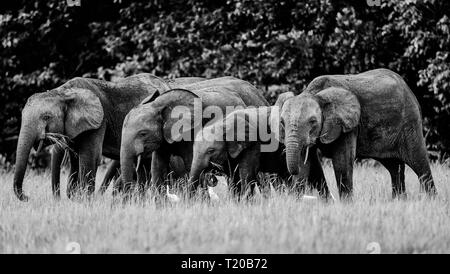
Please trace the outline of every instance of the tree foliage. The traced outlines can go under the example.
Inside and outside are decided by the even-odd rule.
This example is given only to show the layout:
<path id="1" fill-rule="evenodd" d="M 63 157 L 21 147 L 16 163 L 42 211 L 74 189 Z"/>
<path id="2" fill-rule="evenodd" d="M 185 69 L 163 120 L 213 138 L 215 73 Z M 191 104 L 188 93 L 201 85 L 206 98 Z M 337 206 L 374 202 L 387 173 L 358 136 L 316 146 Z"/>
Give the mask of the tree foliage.
<path id="1" fill-rule="evenodd" d="M 31 94 L 53 88 L 78 75 L 113 80 L 140 72 L 149 72 L 163 77 L 194 76 L 213 77 L 231 75 L 250 81 L 265 90 L 267 98 L 273 101 L 279 91 L 272 86 L 287 87 L 297 93 L 315 77 L 323 74 L 354 73 L 381 67 L 389 68 L 402 75 L 418 98 L 422 108 L 428 148 L 441 158 L 450 152 L 450 18 L 450 2 L 445 0 L 381 0 L 381 6 L 368 6 L 365 1 L 339 1 L 325 0 L 307 1 L 285 0 L 188 0 L 184 1 L 168 0 L 136 1 L 117 0 L 81 1 L 81 7 L 69 7 L 64 0 L 23 0 L 1 7 L 0 15 L 0 152 L 10 154 L 15 147 L 7 142 L 18 134 L 21 108 Z"/>

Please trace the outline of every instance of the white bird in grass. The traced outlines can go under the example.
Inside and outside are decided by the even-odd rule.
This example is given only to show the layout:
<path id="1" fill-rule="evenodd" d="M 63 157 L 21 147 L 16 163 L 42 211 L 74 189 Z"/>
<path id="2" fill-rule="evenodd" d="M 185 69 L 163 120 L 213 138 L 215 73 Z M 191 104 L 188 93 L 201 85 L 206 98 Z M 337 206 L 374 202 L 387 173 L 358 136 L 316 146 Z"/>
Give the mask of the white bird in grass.
<path id="1" fill-rule="evenodd" d="M 317 200 L 319 198 L 315 196 L 305 195 L 303 195 L 302 198 L 302 200 L 309 201 Z M 336 200 L 331 192 L 330 193 L 330 197 L 332 201 L 336 201 Z"/>
<path id="2" fill-rule="evenodd" d="M 317 200 L 317 197 L 316 196 L 304 195 L 302 196 L 302 200 L 309 201 Z"/>
<path id="3" fill-rule="evenodd" d="M 227 179 L 223 176 L 216 176 L 218 182 L 217 184 L 218 186 L 221 185 L 226 187 L 228 185 L 227 183 Z"/>
<path id="4" fill-rule="evenodd" d="M 213 188 L 208 186 L 208 193 L 211 201 L 216 202 L 218 202 L 220 200 L 219 196 L 215 193 Z"/>
<path id="5" fill-rule="evenodd" d="M 170 202 L 174 203 L 178 203 L 180 200 L 180 198 L 175 194 L 171 194 L 169 191 L 169 187 L 168 184 L 166 190 L 167 198 L 168 198 Z"/>

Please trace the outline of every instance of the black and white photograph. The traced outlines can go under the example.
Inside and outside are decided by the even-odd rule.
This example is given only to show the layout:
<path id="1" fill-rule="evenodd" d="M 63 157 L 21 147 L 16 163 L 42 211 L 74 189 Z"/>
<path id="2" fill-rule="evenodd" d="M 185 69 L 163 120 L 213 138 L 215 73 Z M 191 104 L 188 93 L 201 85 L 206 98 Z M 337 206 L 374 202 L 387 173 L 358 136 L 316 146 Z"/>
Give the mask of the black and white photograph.
<path id="1" fill-rule="evenodd" d="M 450 254 L 450 2 L 446 0 L 148 0 L 7 0 L 0 3 L 0 254 L 178 254 L 167 270 L 216 272 L 248 269 L 264 271 L 279 268 L 270 255 L 284 254 Z"/>

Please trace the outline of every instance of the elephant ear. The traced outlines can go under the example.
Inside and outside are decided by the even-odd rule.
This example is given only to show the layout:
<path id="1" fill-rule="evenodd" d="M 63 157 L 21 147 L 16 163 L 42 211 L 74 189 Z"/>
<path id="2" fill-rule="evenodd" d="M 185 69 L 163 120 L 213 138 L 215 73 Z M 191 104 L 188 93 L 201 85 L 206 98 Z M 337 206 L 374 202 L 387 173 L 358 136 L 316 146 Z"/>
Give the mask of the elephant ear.
<path id="1" fill-rule="evenodd" d="M 270 111 L 269 125 L 275 137 L 279 142 L 284 143 L 284 134 L 285 130 L 283 125 L 281 122 L 281 117 L 283 106 L 287 100 L 295 96 L 293 92 L 286 92 L 279 95 L 276 102 L 272 108 L 271 113 Z"/>
<path id="2" fill-rule="evenodd" d="M 238 157 L 243 150 L 250 146 L 251 141 L 256 141 L 258 130 L 257 125 L 258 113 L 256 108 L 249 108 L 242 110 L 238 110 L 231 113 L 224 119 L 223 129 L 224 139 L 226 141 L 228 154 L 233 158 Z"/>
<path id="3" fill-rule="evenodd" d="M 173 89 L 164 93 L 154 102 L 161 110 L 161 114 L 163 118 L 163 133 L 165 140 L 169 143 L 171 143 L 183 140 L 193 140 L 192 131 L 197 128 L 201 127 L 202 123 L 201 110 L 202 112 L 201 105 L 196 106 L 198 108 L 200 108 L 200 117 L 195 117 L 194 113 L 195 109 L 195 99 L 200 100 L 200 97 L 191 91 L 183 89 Z"/>
<path id="4" fill-rule="evenodd" d="M 331 87 L 323 90 L 316 94 L 322 109 L 323 117 L 323 121 L 322 130 L 320 134 L 320 139 L 322 143 L 327 144 L 332 142 L 338 138 L 342 132 L 346 133 L 354 129 L 358 125 L 360 120 L 361 108 L 357 97 L 349 91 L 344 89 Z"/>
<path id="5" fill-rule="evenodd" d="M 141 101 L 140 105 L 144 105 L 154 101 L 156 98 L 160 96 L 160 94 L 159 90 L 156 90 L 154 93 L 148 96 Z"/>
<path id="6" fill-rule="evenodd" d="M 141 101 L 140 106 L 154 101 L 160 94 L 165 92 L 171 89 L 170 85 L 163 79 L 154 75 L 147 73 L 143 73 L 135 75 L 125 78 L 124 82 L 130 84 L 136 81 L 145 87 L 149 92 L 151 94 Z"/>
<path id="7" fill-rule="evenodd" d="M 79 135 L 81 133 L 88 130 L 97 129 L 101 126 L 104 117 L 104 113 L 102 105 L 98 96 L 97 96 L 91 91 L 87 89 L 77 88 L 73 88 L 64 94 L 64 100 L 67 106 L 65 118 L 65 131 L 68 137 L 72 139 Z"/>

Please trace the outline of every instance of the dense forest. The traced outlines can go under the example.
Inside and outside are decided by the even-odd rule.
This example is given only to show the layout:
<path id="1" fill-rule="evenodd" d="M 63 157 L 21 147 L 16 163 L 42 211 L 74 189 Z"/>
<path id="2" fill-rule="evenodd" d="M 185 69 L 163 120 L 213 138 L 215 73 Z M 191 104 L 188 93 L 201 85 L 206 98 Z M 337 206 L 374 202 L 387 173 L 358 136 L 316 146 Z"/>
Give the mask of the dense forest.
<path id="1" fill-rule="evenodd" d="M 424 118 L 424 133 L 432 159 L 443 160 L 450 156 L 450 0 L 419 0 L 399 1 L 393 0 L 343 1 L 321 0 L 308 1 L 286 0 L 189 0 L 185 1 L 167 0 L 137 1 L 115 0 L 80 1 L 78 6 L 74 0 L 17 0 L 1 2 L 0 14 L 0 154 L 11 160 L 14 156 L 16 137 L 19 131 L 21 110 L 28 97 L 34 93 L 51 89 L 76 76 L 99 78 L 111 81 L 140 72 L 149 72 L 163 77 L 194 76 L 214 77 L 231 75 L 250 81 L 262 89 L 271 102 L 280 91 L 290 90 L 298 93 L 315 77 L 325 74 L 355 73 L 382 67 L 391 69 L 403 76 L 419 100 Z"/>

